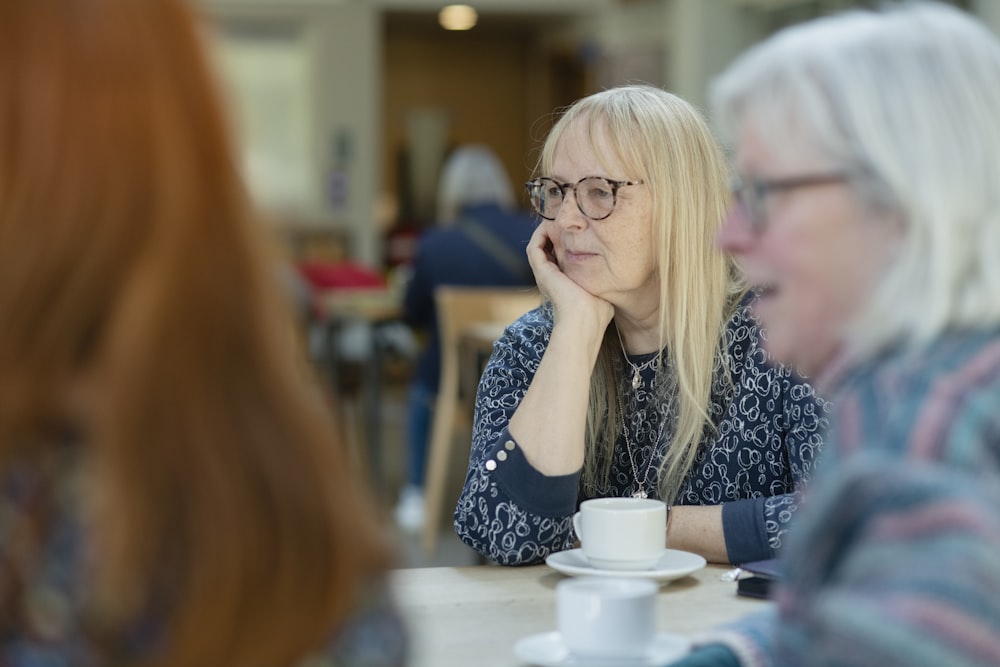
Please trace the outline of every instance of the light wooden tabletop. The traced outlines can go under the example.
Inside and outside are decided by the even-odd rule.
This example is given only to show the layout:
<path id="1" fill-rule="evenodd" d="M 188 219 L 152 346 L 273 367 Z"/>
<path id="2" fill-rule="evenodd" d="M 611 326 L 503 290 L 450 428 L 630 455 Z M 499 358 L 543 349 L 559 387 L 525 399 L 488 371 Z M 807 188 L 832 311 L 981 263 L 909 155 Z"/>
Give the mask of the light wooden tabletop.
<path id="1" fill-rule="evenodd" d="M 359 320 L 375 322 L 398 319 L 402 314 L 402 290 L 392 287 L 372 287 L 370 288 L 345 288 L 318 290 L 314 295 L 314 304 L 320 316 L 327 320 Z"/>
<path id="2" fill-rule="evenodd" d="M 514 568 L 497 566 L 424 568 L 393 571 L 391 585 L 409 628 L 413 667 L 520 667 L 524 664 L 513 653 L 513 644 L 522 637 L 555 630 L 555 584 L 565 576 L 544 565 Z M 688 636 L 764 608 L 771 603 L 737 596 L 735 583 L 721 580 L 721 575 L 732 568 L 711 565 L 691 575 L 662 584 L 658 600 L 658 630 Z"/>

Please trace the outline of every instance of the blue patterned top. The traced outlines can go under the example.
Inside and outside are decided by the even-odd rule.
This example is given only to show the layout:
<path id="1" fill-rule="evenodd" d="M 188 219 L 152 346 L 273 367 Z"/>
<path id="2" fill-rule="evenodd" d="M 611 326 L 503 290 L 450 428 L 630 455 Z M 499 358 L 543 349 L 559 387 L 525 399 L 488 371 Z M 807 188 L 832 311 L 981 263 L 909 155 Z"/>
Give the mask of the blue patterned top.
<path id="1" fill-rule="evenodd" d="M 812 387 L 786 369 L 770 364 L 760 341 L 760 328 L 745 303 L 736 310 L 727 327 L 728 375 L 717 368 L 709 409 L 716 428 L 707 435 L 674 504 L 723 505 L 723 526 L 730 562 L 743 562 L 771 557 L 781 545 L 787 525 L 797 505 L 795 493 L 809 477 L 822 443 L 826 404 L 815 396 Z M 533 469 L 509 435 L 508 424 L 532 380 L 548 344 L 553 326 L 552 304 L 546 303 L 512 323 L 496 343 L 480 382 L 476 402 L 471 456 L 465 483 L 455 511 L 455 531 L 464 542 L 493 561 L 509 565 L 540 563 L 549 553 L 573 547 L 572 515 L 581 501 L 591 497 L 631 495 L 637 488 L 623 432 L 615 444 L 609 481 L 595 488 L 584 488 L 581 473 L 548 477 Z M 657 365 L 656 353 L 629 358 L 642 369 L 642 383 L 637 391 L 623 387 L 622 407 L 637 470 L 644 471 L 644 487 L 657 497 L 657 470 L 672 435 L 674 412 L 654 399 L 651 388 Z"/>

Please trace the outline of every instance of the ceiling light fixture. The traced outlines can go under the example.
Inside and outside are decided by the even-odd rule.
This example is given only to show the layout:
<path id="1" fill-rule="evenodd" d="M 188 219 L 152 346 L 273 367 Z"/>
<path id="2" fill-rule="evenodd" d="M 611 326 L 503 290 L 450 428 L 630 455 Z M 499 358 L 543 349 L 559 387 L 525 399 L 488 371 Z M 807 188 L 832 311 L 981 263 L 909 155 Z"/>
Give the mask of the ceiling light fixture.
<path id="1" fill-rule="evenodd" d="M 468 5 L 457 4 L 443 7 L 440 11 L 438 17 L 440 25 L 447 30 L 468 30 L 476 25 L 478 17 L 476 10 L 472 7 Z"/>

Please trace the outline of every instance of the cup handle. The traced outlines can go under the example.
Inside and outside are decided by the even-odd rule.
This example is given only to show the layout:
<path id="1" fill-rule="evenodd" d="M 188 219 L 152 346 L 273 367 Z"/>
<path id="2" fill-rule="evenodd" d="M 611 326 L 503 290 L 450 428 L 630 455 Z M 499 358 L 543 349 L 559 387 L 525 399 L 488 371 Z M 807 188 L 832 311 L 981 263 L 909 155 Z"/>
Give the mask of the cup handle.
<path id="1" fill-rule="evenodd" d="M 577 538 L 582 544 L 583 539 L 582 535 L 581 522 L 581 512 L 576 512 L 573 517 L 572 524 L 573 522 L 573 528 Z"/>

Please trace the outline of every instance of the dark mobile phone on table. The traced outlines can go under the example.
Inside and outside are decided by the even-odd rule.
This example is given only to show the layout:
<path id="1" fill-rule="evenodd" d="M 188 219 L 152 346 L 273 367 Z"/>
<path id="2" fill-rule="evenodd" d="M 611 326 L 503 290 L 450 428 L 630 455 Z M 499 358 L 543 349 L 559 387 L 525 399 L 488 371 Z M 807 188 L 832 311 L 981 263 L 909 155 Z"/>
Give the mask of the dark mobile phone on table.
<path id="1" fill-rule="evenodd" d="M 739 564 L 739 568 L 745 573 L 737 580 L 737 595 L 756 598 L 769 598 L 772 592 L 774 584 L 780 580 L 783 574 L 783 563 L 778 559 L 771 559 L 767 560 L 757 561 Z"/>

